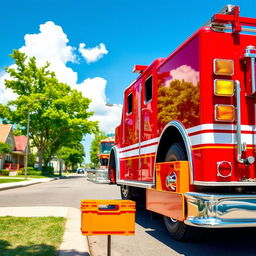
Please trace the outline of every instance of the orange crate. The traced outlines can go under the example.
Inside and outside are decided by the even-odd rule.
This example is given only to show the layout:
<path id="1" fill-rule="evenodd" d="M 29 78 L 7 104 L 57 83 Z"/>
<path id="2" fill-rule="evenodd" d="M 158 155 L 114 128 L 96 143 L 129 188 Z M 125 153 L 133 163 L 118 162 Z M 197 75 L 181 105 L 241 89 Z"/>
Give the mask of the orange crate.
<path id="1" fill-rule="evenodd" d="M 81 230 L 83 235 L 134 235 L 135 231 L 135 216 L 136 206 L 134 201 L 126 200 L 81 200 Z"/>

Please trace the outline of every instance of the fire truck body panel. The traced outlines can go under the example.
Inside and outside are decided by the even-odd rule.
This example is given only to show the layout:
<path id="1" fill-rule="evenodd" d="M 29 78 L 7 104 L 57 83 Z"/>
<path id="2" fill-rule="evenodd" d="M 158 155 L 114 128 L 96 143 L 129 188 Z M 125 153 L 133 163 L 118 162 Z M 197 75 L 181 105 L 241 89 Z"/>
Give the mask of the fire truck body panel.
<path id="1" fill-rule="evenodd" d="M 254 112 L 255 98 L 247 97 L 248 94 L 245 88 L 246 83 L 249 90 L 249 83 L 245 80 L 246 70 L 243 55 L 248 45 L 256 45 L 256 37 L 252 35 L 224 33 L 216 32 L 206 28 L 200 35 L 201 44 L 200 48 L 201 52 L 200 81 L 201 85 L 200 96 L 200 126 L 188 129 L 193 153 L 195 159 L 194 164 L 194 184 L 203 185 L 227 185 L 227 182 L 232 182 L 233 185 L 255 185 L 255 182 L 246 182 L 255 179 L 255 164 L 247 166 L 237 161 L 237 116 L 234 117 L 234 122 L 219 122 L 215 120 L 215 111 L 214 107 L 219 104 L 231 105 L 237 108 L 237 100 L 235 95 L 230 97 L 222 97 L 214 95 L 214 80 L 219 79 L 236 80 L 240 82 L 241 88 L 241 117 L 242 141 L 246 143 L 246 156 L 252 156 L 253 154 L 255 116 Z M 216 58 L 221 59 L 228 59 L 234 61 L 234 75 L 222 77 L 213 74 L 213 63 Z M 223 177 L 217 172 L 217 164 L 223 161 L 231 162 L 232 170 L 231 176 Z M 236 184 L 236 182 L 243 182 L 240 184 Z"/>
<path id="2" fill-rule="evenodd" d="M 256 46 L 256 36 L 249 33 L 242 33 L 240 25 L 256 26 L 256 19 L 251 19 L 239 17 L 239 9 L 228 5 L 228 13 L 224 15 L 215 15 L 211 20 L 225 23 L 220 26 L 216 24 L 201 28 L 168 57 L 155 60 L 149 67 L 138 66 L 139 76 L 124 92 L 124 103 L 121 123 L 116 129 L 116 143 L 110 154 L 110 173 L 116 173 L 113 182 L 127 187 L 146 188 L 146 197 L 148 209 L 178 220 L 192 226 L 217 227 L 255 226 L 256 197 L 255 136 L 256 111 L 255 107 L 256 95 L 255 70 Z M 223 32 L 226 28 L 226 23 L 230 23 L 231 32 Z M 187 167 L 178 168 L 185 162 Z M 169 167 L 175 164 L 174 170 Z M 169 227 L 176 225 L 174 221 Z M 174 153 L 179 149 L 179 155 Z M 169 200 L 171 205 L 166 205 Z"/>
<path id="3" fill-rule="evenodd" d="M 255 169 L 253 164 L 248 167 L 236 161 L 236 120 L 231 123 L 215 121 L 215 114 L 214 105 L 223 104 L 236 106 L 236 96 L 228 97 L 214 96 L 214 80 L 223 77 L 213 74 L 214 59 L 230 59 L 234 61 L 234 75 L 224 79 L 240 80 L 243 94 L 246 74 L 244 64 L 241 59 L 248 44 L 256 44 L 256 38 L 251 35 L 238 34 L 239 44 L 235 43 L 237 37 L 230 33 L 221 33 L 212 31 L 208 28 L 204 28 L 199 31 L 165 60 L 159 59 L 152 64 L 125 92 L 125 96 L 122 127 L 123 133 L 121 143 L 117 145 L 121 149 L 120 180 L 154 182 L 154 169 L 158 144 L 163 130 L 169 122 L 176 121 L 181 123 L 189 137 L 192 154 L 190 158 L 193 162 L 192 184 L 204 185 L 204 182 L 212 182 L 205 185 L 224 185 L 228 182 L 241 182 L 245 176 L 249 179 L 255 179 Z M 247 155 L 253 155 L 254 128 L 253 124 L 255 119 L 251 112 L 254 108 L 255 99 L 248 97 L 241 97 L 242 110 L 242 139 L 247 145 Z M 233 172 L 231 176 L 224 178 L 217 173 L 217 164 L 223 161 L 231 162 Z M 152 78 L 152 99 L 145 101 L 145 81 Z M 132 96 L 132 111 L 127 109 Z M 244 185 L 253 185 L 252 181 L 247 184 L 243 181 Z M 176 104 L 180 100 L 186 103 Z M 189 93 L 191 98 L 186 99 Z M 185 94 L 183 98 L 178 95 Z"/>

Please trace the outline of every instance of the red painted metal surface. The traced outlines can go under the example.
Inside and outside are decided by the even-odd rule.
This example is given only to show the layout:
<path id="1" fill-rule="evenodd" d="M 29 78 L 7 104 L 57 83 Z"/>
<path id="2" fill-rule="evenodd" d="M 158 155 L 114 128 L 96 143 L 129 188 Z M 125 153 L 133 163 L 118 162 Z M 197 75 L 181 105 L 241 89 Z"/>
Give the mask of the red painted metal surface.
<path id="1" fill-rule="evenodd" d="M 235 182 L 256 179 L 255 163 L 248 166 L 237 162 L 237 146 L 236 131 L 237 119 L 232 123 L 215 121 L 214 110 L 216 104 L 224 104 L 237 106 L 236 96 L 222 97 L 214 95 L 214 79 L 239 80 L 241 85 L 241 107 L 242 139 L 247 142 L 246 157 L 256 154 L 254 144 L 256 116 L 255 109 L 255 98 L 250 96 L 251 88 L 251 73 L 249 63 L 243 56 L 246 47 L 250 45 L 256 45 L 256 35 L 240 33 L 242 25 L 256 26 L 256 19 L 239 17 L 239 8 L 235 8 L 232 14 L 225 15 L 221 14 L 216 14 L 213 19 L 216 22 L 232 24 L 233 33 L 223 32 L 215 32 L 208 27 L 204 27 L 200 29 L 165 59 L 157 59 L 141 73 L 137 79 L 124 91 L 124 104 L 121 123 L 116 130 L 116 145 L 119 151 L 120 171 L 120 179 L 130 181 L 155 182 L 155 164 L 157 151 L 161 134 L 168 123 L 172 121 L 178 121 L 183 127 L 188 140 L 191 144 L 190 148 L 192 153 L 191 158 L 193 162 L 193 178 L 190 179 L 192 184 L 203 182 Z M 234 61 L 234 74 L 230 76 L 214 75 L 214 59 L 229 59 Z M 224 178 L 218 175 L 217 168 L 218 163 L 224 161 L 230 162 L 232 166 L 232 173 L 230 177 Z M 145 100 L 146 89 L 145 82 L 152 75 L 152 98 L 149 102 Z M 128 98 L 132 94 L 132 112 L 128 108 Z"/>

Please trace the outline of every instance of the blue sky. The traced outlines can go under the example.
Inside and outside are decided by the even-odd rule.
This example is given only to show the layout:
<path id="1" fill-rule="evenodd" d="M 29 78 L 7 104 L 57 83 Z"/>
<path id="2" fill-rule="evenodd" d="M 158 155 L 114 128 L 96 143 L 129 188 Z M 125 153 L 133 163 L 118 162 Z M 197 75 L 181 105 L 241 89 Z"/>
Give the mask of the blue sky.
<path id="1" fill-rule="evenodd" d="M 217 11 L 228 3 L 237 4 L 241 7 L 241 15 L 245 16 L 256 17 L 256 1 L 225 1 L 221 0 L 207 1 L 202 1 L 144 0 L 96 0 L 92 1 L 82 0 L 47 0 L 41 1 L 37 0 L 13 1 L 2 1 L 0 17 L 0 33 L 1 37 L 0 44 L 1 56 L 0 69 L 12 63 L 8 56 L 14 48 L 20 48 L 24 43 L 24 34 L 39 33 L 39 26 L 49 20 L 62 27 L 68 38 L 70 45 L 77 46 L 82 42 L 86 43 L 88 47 L 94 47 L 100 43 L 104 43 L 109 53 L 96 63 L 87 64 L 84 60 L 79 65 L 68 63 L 78 74 L 79 81 L 92 77 L 100 76 L 107 80 L 106 93 L 111 103 L 122 103 L 122 91 L 137 77 L 131 71 L 134 64 L 150 64 L 155 58 L 166 56 L 211 17 Z"/>
<path id="2" fill-rule="evenodd" d="M 227 4 L 239 5 L 241 9 L 241 16 L 256 17 L 256 0 L 229 1 L 219 0 L 210 1 L 202 0 L 197 1 L 151 0 L 90 0 L 46 0 L 42 1 L 36 0 L 13 0 L 11 1 L 1 1 L 0 20 L 0 56 L 0 94 L 4 95 L 7 100 L 8 94 L 3 94 L 4 89 L 1 80 L 4 76 L 3 67 L 11 65 L 12 61 L 9 56 L 13 49 L 23 49 L 29 55 L 34 53 L 44 61 L 46 57 L 41 57 L 47 54 L 44 44 L 38 36 L 25 39 L 25 35 L 38 35 L 43 33 L 40 29 L 48 30 L 52 29 L 52 33 L 45 37 L 50 45 L 54 31 L 59 31 L 54 42 L 56 48 L 60 45 L 68 53 L 55 56 L 59 52 L 55 49 L 52 58 L 61 60 L 54 66 L 63 66 L 58 73 L 70 73 L 70 77 L 64 78 L 73 83 L 74 88 L 83 88 L 83 94 L 97 101 L 92 107 L 101 123 L 101 128 L 108 132 L 113 131 L 118 122 L 120 114 L 120 108 L 117 104 L 122 104 L 123 90 L 138 76 L 132 73 L 133 64 L 149 65 L 155 58 L 168 56 L 175 48 L 200 27 L 215 13 Z M 84 57 L 79 49 L 85 49 L 89 51 L 93 48 L 104 50 L 101 46 L 105 46 L 105 52 L 95 60 L 88 63 L 88 56 Z M 116 104 L 113 110 L 105 107 L 106 102 Z M 99 97 L 92 92 L 99 92 Z"/>

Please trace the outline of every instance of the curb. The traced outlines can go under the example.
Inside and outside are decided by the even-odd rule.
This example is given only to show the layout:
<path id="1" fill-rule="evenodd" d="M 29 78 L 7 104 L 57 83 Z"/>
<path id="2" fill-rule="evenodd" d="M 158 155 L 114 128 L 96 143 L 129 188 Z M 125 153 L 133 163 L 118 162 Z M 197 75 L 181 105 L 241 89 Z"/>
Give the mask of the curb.
<path id="1" fill-rule="evenodd" d="M 6 183 L 0 184 L 0 191 L 3 190 L 11 189 L 15 188 L 24 187 L 36 184 L 47 182 L 59 179 L 61 178 L 57 177 L 55 178 L 47 178 L 35 179 L 31 180 L 23 181 L 12 183 Z"/>

